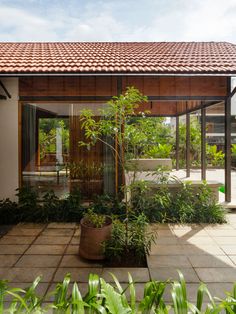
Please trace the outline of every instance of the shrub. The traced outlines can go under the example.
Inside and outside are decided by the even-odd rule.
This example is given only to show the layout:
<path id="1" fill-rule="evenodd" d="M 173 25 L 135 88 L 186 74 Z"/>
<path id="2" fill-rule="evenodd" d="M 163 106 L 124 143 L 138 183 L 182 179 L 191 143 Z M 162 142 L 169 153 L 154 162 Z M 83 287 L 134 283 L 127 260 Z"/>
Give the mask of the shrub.
<path id="1" fill-rule="evenodd" d="M 217 202 L 213 196 L 213 193 L 206 183 L 204 183 L 199 187 L 197 191 L 193 189 L 191 183 L 178 183 L 182 185 L 177 194 L 171 193 L 171 192 L 167 184 L 163 183 L 160 188 L 156 193 L 152 194 L 147 185 L 143 183 L 135 186 L 135 190 L 132 194 L 132 200 L 133 206 L 139 214 L 142 212 L 146 215 L 150 222 L 185 223 L 225 223 L 225 212 L 222 206 Z"/>
<path id="2" fill-rule="evenodd" d="M 145 285 L 142 299 L 138 302 L 136 295 L 136 286 L 130 274 L 128 274 L 129 284 L 123 288 L 116 277 L 112 275 L 114 281 L 113 285 L 108 283 L 102 278 L 95 274 L 90 274 L 88 281 L 88 292 L 82 297 L 78 284 L 75 282 L 72 287 L 72 292 L 70 292 L 70 274 L 66 275 L 62 283 L 58 283 L 55 290 L 44 296 L 39 295 L 36 291 L 40 281 L 40 277 L 36 278 L 32 285 L 26 289 L 16 288 L 9 288 L 6 281 L 0 281 L 1 298 L 0 299 L 0 313 L 45 313 L 53 311 L 54 314 L 69 313 L 77 314 L 90 313 L 127 314 L 129 313 L 138 314 L 150 313 L 165 314 L 172 313 L 177 314 L 200 313 L 204 314 L 215 313 L 236 313 L 236 283 L 231 292 L 228 292 L 224 299 L 214 298 L 211 295 L 205 284 L 201 283 L 197 291 L 196 305 L 188 300 L 186 284 L 183 275 L 179 272 L 179 280 L 171 283 L 171 295 L 172 299 L 170 303 L 166 304 L 163 297 L 165 292 L 168 281 L 164 282 L 156 281 L 147 282 Z M 206 296 L 208 302 L 205 309 L 203 309 L 203 302 L 206 302 Z"/>

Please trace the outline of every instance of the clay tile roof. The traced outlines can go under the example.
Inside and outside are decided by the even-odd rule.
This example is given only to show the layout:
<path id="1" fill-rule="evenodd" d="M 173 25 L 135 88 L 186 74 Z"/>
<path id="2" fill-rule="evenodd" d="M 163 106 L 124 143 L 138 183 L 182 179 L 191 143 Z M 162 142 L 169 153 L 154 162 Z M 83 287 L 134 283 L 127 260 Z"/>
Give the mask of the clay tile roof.
<path id="1" fill-rule="evenodd" d="M 147 73 L 180 74 L 184 73 L 201 74 L 229 74 L 236 73 L 236 45 L 225 42 L 128 42 L 124 43 L 120 42 L 69 42 L 65 43 L 61 42 L 55 43 L 18 43 L 2 42 L 0 45 L 0 74 L 41 73 L 130 73 Z"/>

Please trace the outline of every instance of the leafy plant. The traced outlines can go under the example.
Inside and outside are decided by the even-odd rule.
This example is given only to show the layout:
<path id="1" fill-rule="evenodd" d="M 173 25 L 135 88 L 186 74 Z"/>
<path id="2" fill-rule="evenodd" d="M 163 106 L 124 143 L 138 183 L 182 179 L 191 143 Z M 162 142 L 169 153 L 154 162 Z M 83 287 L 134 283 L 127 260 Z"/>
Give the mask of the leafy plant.
<path id="1" fill-rule="evenodd" d="M 66 313 L 81 314 L 89 313 L 126 314 L 152 314 L 150 313 L 163 314 L 173 313 L 176 314 L 208 314 L 219 313 L 234 314 L 236 307 L 236 282 L 234 285 L 232 291 L 227 293 L 224 299 L 217 298 L 213 298 L 206 285 L 202 283 L 198 287 L 195 305 L 188 300 L 188 290 L 183 276 L 179 271 L 179 279 L 171 283 L 171 293 L 172 301 L 168 306 L 164 300 L 164 294 L 169 281 L 150 281 L 145 284 L 142 300 L 138 301 L 136 294 L 136 284 L 128 272 L 128 285 L 123 288 L 115 276 L 111 274 L 114 281 L 112 284 L 108 283 L 102 278 L 95 274 L 90 274 L 88 281 L 88 292 L 83 296 L 79 289 L 79 285 L 75 282 L 70 293 L 70 287 L 71 279 L 69 274 L 66 275 L 62 283 L 58 283 L 55 289 L 45 296 L 40 296 L 36 291 L 40 281 L 40 277 L 36 278 L 32 285 L 26 289 L 16 288 L 9 288 L 7 282 L 3 280 L 0 281 L 0 313 L 45 313 L 53 311 L 56 314 Z M 203 302 L 207 302 L 206 309 L 203 309 Z"/>
<path id="2" fill-rule="evenodd" d="M 145 156 L 143 157 L 154 158 L 170 158 L 172 150 L 173 150 L 173 146 L 170 144 L 161 144 L 159 143 L 158 145 L 151 148 L 147 151 L 145 152 Z"/>
<path id="3" fill-rule="evenodd" d="M 150 253 L 151 244 L 155 239 L 154 234 L 147 231 L 148 222 L 146 217 L 143 213 L 137 216 L 133 216 L 127 224 L 118 220 L 113 221 L 112 235 L 110 240 L 106 241 L 105 246 L 105 255 L 107 259 L 111 262 L 115 261 L 119 263 L 126 258 L 130 259 L 135 258 L 140 265 L 145 258 L 146 255 Z"/>
<path id="4" fill-rule="evenodd" d="M 224 165 L 224 161 L 225 155 L 220 149 L 218 152 L 216 145 L 207 145 L 206 148 L 206 155 L 208 163 L 209 163 L 213 166 L 222 166 Z"/>
<path id="5" fill-rule="evenodd" d="M 95 213 L 92 208 L 89 208 L 85 214 L 84 217 L 84 221 L 86 224 L 95 228 L 100 228 L 104 226 L 106 222 L 106 216 L 104 215 Z"/>

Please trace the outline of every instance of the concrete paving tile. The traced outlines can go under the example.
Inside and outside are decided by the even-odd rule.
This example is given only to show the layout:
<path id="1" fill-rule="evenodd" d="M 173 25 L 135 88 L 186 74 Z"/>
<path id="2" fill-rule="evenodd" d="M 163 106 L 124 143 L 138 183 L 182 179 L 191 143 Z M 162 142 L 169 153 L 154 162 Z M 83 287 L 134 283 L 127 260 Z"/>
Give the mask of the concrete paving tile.
<path id="1" fill-rule="evenodd" d="M 176 269 L 176 267 L 162 267 L 158 268 L 150 268 L 150 275 L 152 280 L 165 281 L 169 279 L 172 280 L 178 280 L 179 278 L 178 273 Z M 185 278 L 186 282 L 196 283 L 199 282 L 199 279 L 196 273 L 193 268 L 188 268 L 182 267 L 178 269 L 183 273 L 183 274 Z"/>
<path id="2" fill-rule="evenodd" d="M 215 237 L 236 237 L 236 231 L 235 229 L 231 230 L 227 230 L 221 229 L 223 230 L 207 230 L 208 234 L 214 238 Z"/>
<path id="3" fill-rule="evenodd" d="M 150 280 L 150 278 L 148 268 L 110 268 L 104 267 L 102 273 L 102 277 L 105 281 L 110 282 L 114 282 L 113 277 L 112 279 L 111 273 L 115 275 L 119 281 L 120 282 L 128 282 L 128 273 L 130 273 L 133 279 L 133 281 L 141 283 L 142 282 L 146 282 Z"/>
<path id="4" fill-rule="evenodd" d="M 0 255 L 11 254 L 15 255 L 16 254 L 23 254 L 25 251 L 29 246 L 30 245 L 13 245 L 9 244 L 11 245 L 0 245 Z"/>
<path id="5" fill-rule="evenodd" d="M 230 237 L 224 236 L 226 237 L 215 237 L 213 238 L 216 243 L 220 245 L 235 245 L 236 243 L 236 236 L 234 237 Z"/>
<path id="6" fill-rule="evenodd" d="M 59 264 L 61 257 L 60 255 L 25 255 L 21 257 L 15 266 L 16 267 L 25 267 L 23 268 L 41 267 L 45 268 L 50 267 L 55 267 Z"/>
<path id="7" fill-rule="evenodd" d="M 81 229 L 79 228 L 78 227 L 75 231 L 74 236 L 80 236 L 81 232 Z"/>
<path id="8" fill-rule="evenodd" d="M 45 229 L 42 233 L 43 236 L 57 236 L 55 237 L 64 236 L 72 236 L 74 232 L 74 230 L 72 229 L 56 228 L 50 228 Z"/>
<path id="9" fill-rule="evenodd" d="M 201 225 L 197 224 L 170 224 L 170 228 L 173 230 L 187 230 L 185 231 L 199 230 L 199 231 L 203 229 Z"/>
<path id="10" fill-rule="evenodd" d="M 40 223 L 29 223 L 23 222 L 25 223 L 19 223 L 14 227 L 17 228 L 27 228 L 32 229 L 37 228 L 35 229 L 40 229 L 42 230 L 45 226 L 46 228 L 46 224 Z"/>
<path id="11" fill-rule="evenodd" d="M 99 276 L 101 276 L 102 272 L 102 268 L 90 267 L 85 268 L 81 268 L 75 267 L 77 268 L 71 267 L 59 267 L 57 271 L 53 280 L 55 282 L 61 282 L 64 278 L 66 274 L 70 273 L 71 275 L 71 281 L 81 282 L 85 282 L 85 284 L 88 280 L 89 274 L 96 274 Z"/>
<path id="12" fill-rule="evenodd" d="M 0 255 L 0 268 L 5 267 L 12 267 L 20 257 L 22 255 Z"/>
<path id="13" fill-rule="evenodd" d="M 55 271 L 55 268 L 39 268 L 33 267 L 35 268 L 30 268 L 30 272 L 28 268 L 21 268 L 15 267 L 13 268 L 0 268 L 0 278 L 3 279 L 9 280 L 11 282 L 21 282 L 32 283 L 35 279 L 36 277 L 41 276 L 42 276 L 41 282 L 50 282 Z"/>
<path id="14" fill-rule="evenodd" d="M 37 286 L 35 290 L 38 295 L 42 297 L 43 296 L 45 295 L 47 290 L 49 286 L 49 283 L 44 283 L 40 282 Z M 25 290 L 31 286 L 31 284 L 26 282 L 10 282 L 9 285 L 9 287 L 14 288 L 20 288 Z M 12 297 L 11 297 L 7 299 L 10 300 L 12 300 Z"/>
<path id="15" fill-rule="evenodd" d="M 18 226 L 15 226 L 6 234 L 10 236 L 10 235 L 19 236 L 35 236 L 39 235 L 39 234 L 42 230 L 42 228 L 25 228 Z"/>
<path id="16" fill-rule="evenodd" d="M 161 237 L 157 237 L 156 242 L 159 245 L 170 245 L 179 244 L 178 238 L 174 236 L 169 237 L 163 236 L 159 236 Z"/>
<path id="17" fill-rule="evenodd" d="M 235 266 L 229 257 L 222 255 L 216 256 L 218 255 L 189 255 L 188 257 L 193 267 L 227 267 L 232 266 L 230 267 L 235 267 Z"/>
<path id="18" fill-rule="evenodd" d="M 94 261 L 94 262 L 83 259 L 77 254 L 78 255 L 67 255 L 63 256 L 62 263 L 61 261 L 60 267 L 90 267 L 88 268 L 96 267 L 94 268 L 102 267 L 102 264 L 96 261 Z"/>
<path id="19" fill-rule="evenodd" d="M 49 223 L 47 226 L 47 228 L 54 228 L 58 229 L 56 228 L 63 229 L 71 229 L 76 228 L 76 223 L 62 223 L 52 222 L 54 223 Z"/>
<path id="20" fill-rule="evenodd" d="M 67 245 L 31 245 L 27 251 L 26 250 L 25 254 L 42 254 L 57 255 L 61 255 L 64 253 L 66 246 Z"/>
<path id="21" fill-rule="evenodd" d="M 201 283 L 188 283 L 186 284 L 187 290 L 187 296 L 188 300 L 192 302 L 196 301 L 197 297 L 197 290 L 200 284 Z M 172 288 L 171 284 L 167 284 L 163 297 L 166 303 L 167 302 L 172 302 L 172 296 L 171 294 Z"/>
<path id="22" fill-rule="evenodd" d="M 236 255 L 236 243 L 233 245 L 220 245 L 221 249 L 228 255 Z"/>
<path id="23" fill-rule="evenodd" d="M 80 243 L 80 236 L 73 236 L 71 240 L 71 244 L 75 245 L 79 245 Z"/>
<path id="24" fill-rule="evenodd" d="M 221 283 L 228 282 L 232 282 L 232 283 L 236 281 L 236 268 L 230 267 L 226 268 L 195 268 L 195 270 L 197 273 L 201 281 L 208 283 L 210 282 L 214 283 L 215 282 Z"/>
<path id="25" fill-rule="evenodd" d="M 70 242 L 71 238 L 72 237 L 66 236 L 68 237 L 62 236 L 58 237 L 52 236 L 39 236 L 34 243 L 35 244 L 49 245 L 64 244 L 68 244 Z"/>
<path id="26" fill-rule="evenodd" d="M 204 229 L 207 230 L 232 230 L 234 229 L 232 225 L 228 224 L 206 224 L 208 225 L 203 225 Z"/>
<path id="27" fill-rule="evenodd" d="M 224 251 L 220 249 L 221 248 L 216 245 L 204 245 L 196 244 L 192 245 L 191 244 L 187 245 L 182 245 L 182 246 L 183 253 L 184 251 L 186 255 L 225 255 Z"/>
<path id="28" fill-rule="evenodd" d="M 180 238 L 178 238 L 178 243 L 184 245 L 182 244 L 204 245 L 216 245 L 215 241 L 209 236 L 210 237 L 196 237 L 192 236 L 194 237 L 184 238 L 186 237 Z"/>
<path id="29" fill-rule="evenodd" d="M 69 245 L 65 253 L 67 255 L 74 255 L 78 254 L 79 250 L 79 246 L 77 245 Z"/>
<path id="30" fill-rule="evenodd" d="M 19 245 L 24 244 L 30 244 L 34 241 L 36 237 L 34 236 L 12 236 L 4 235 L 0 240 L 0 245 L 3 244 L 15 244 Z"/>
<path id="31" fill-rule="evenodd" d="M 230 255 L 228 256 L 234 264 L 235 266 L 236 264 L 236 255 Z"/>
<path id="32" fill-rule="evenodd" d="M 149 227 L 150 231 L 165 230 L 170 230 L 170 225 L 165 223 L 161 224 L 163 223 L 151 223 L 150 225 L 149 223 L 148 229 Z"/>
<path id="33" fill-rule="evenodd" d="M 178 255 L 164 256 L 160 256 L 150 255 L 152 256 L 147 256 L 147 263 L 149 268 L 168 267 L 174 267 L 178 268 L 183 267 L 191 267 L 191 265 L 187 257 L 185 256 Z"/>
<path id="34" fill-rule="evenodd" d="M 209 237 L 209 235 L 206 230 L 205 231 L 202 227 L 201 229 L 173 229 L 174 234 L 178 237 L 185 237 L 185 239 L 193 237 Z"/>
<path id="35" fill-rule="evenodd" d="M 156 232 L 158 237 L 165 236 L 165 237 L 169 236 L 173 236 L 174 234 L 172 230 L 168 229 L 157 229 Z"/>
<path id="36" fill-rule="evenodd" d="M 151 251 L 150 250 L 150 255 L 182 255 L 186 253 L 183 251 L 183 247 L 180 245 L 159 245 L 157 241 L 157 244 L 152 244 Z"/>

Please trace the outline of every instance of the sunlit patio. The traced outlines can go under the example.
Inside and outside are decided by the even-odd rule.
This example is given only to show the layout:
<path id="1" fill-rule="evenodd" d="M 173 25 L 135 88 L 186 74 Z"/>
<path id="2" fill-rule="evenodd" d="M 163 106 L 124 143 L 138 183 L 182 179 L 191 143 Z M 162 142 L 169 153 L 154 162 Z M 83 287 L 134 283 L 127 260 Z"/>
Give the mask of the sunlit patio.
<path id="1" fill-rule="evenodd" d="M 223 296 L 224 292 L 231 289 L 236 275 L 236 214 L 227 214 L 228 223 L 223 225 L 180 225 L 154 224 L 150 226 L 158 233 L 157 241 L 152 247 L 151 254 L 147 258 L 147 268 L 106 268 L 100 263 L 92 263 L 81 259 L 78 254 L 80 231 L 78 225 L 71 223 L 29 224 L 20 224 L 11 228 L 6 234 L 2 234 L 0 241 L 0 277 L 9 280 L 12 286 L 27 287 L 37 276 L 41 275 L 42 279 L 38 289 L 41 293 L 45 293 L 55 288 L 55 284 L 63 279 L 67 273 L 71 273 L 72 281 L 76 280 L 79 284 L 80 290 L 85 291 L 87 287 L 88 273 L 96 273 L 112 283 L 110 272 L 115 273 L 124 286 L 128 279 L 127 273 L 130 272 L 137 283 L 137 289 L 138 298 L 142 298 L 144 283 L 151 279 L 158 280 L 174 279 L 178 277 L 177 268 L 184 274 L 188 287 L 189 299 L 194 301 L 198 285 L 200 281 L 206 282 L 213 295 Z M 170 301 L 170 296 L 167 292 L 165 299 Z"/>

